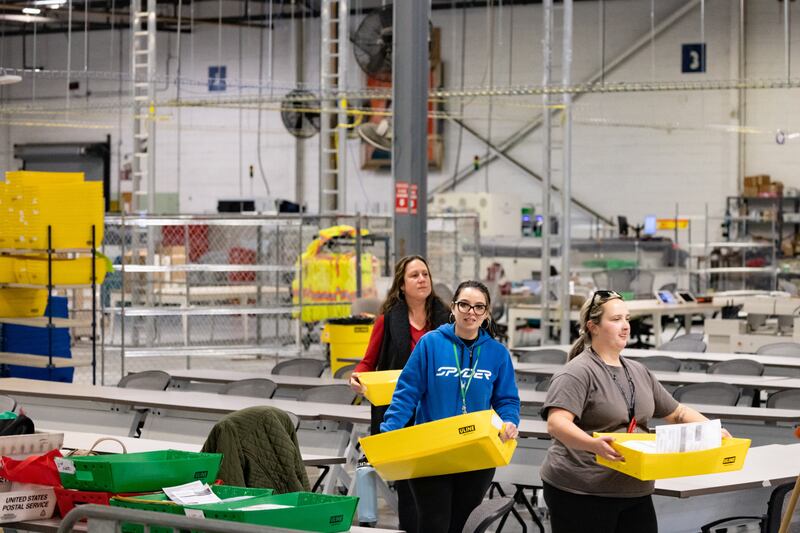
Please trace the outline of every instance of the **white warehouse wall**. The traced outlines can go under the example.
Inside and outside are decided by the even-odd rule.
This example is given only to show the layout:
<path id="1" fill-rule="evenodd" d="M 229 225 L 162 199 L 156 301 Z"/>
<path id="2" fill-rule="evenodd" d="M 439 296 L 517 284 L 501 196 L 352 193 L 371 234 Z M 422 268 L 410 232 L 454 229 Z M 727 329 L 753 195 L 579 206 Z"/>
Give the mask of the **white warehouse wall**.
<path id="1" fill-rule="evenodd" d="M 672 215 L 678 202 L 682 214 L 702 214 L 707 203 L 714 214 L 721 214 L 725 195 L 737 194 L 738 135 L 722 129 L 737 122 L 736 91 L 589 94 L 576 99 L 574 109 L 573 194 L 607 217 L 626 213 L 634 222 L 647 214 Z M 266 195 L 258 163 L 258 113 L 251 109 L 199 107 L 161 107 L 157 138 L 157 192 L 179 192 L 182 213 L 214 212 L 217 199 Z M 85 80 L 71 96 L 69 114 L 40 115 L 35 107 L 65 105 L 65 79 L 39 78 L 34 89 L 31 80 L 2 89 L 4 113 L 0 130 L 0 171 L 18 168 L 20 162 L 11 158 L 15 143 L 112 140 L 114 170 L 130 151 L 130 108 L 117 105 L 118 82 L 90 77 L 88 99 Z M 459 87 L 463 68 L 464 86 L 541 84 L 541 5 L 494 8 L 494 47 L 490 46 L 487 9 L 435 10 L 432 23 L 442 29 L 441 45 L 446 86 Z M 692 11 L 607 77 L 605 81 L 723 80 L 737 78 L 738 1 L 706 0 L 704 31 L 708 54 L 706 74 L 680 74 L 680 44 L 701 41 L 700 8 Z M 229 89 L 222 97 L 238 96 L 237 80 L 244 80 L 243 94 L 257 95 L 260 30 L 225 27 L 221 33 L 215 25 L 197 27 L 193 36 L 182 34 L 182 78 L 200 82 L 181 85 L 182 98 L 216 98 L 205 86 L 208 65 L 227 65 Z M 775 128 L 795 131 L 800 128 L 798 106 L 791 103 L 798 90 L 748 90 L 745 124 L 756 131 L 746 136 L 745 174 L 767 173 L 791 187 L 800 187 L 796 171 L 798 139 L 779 147 L 774 140 Z M 296 180 L 301 181 L 309 211 L 317 211 L 318 137 L 298 142 L 285 132 L 275 105 L 262 112 L 260 147 L 262 167 L 272 196 L 295 200 Z M 777 78 L 784 75 L 781 2 L 747 2 L 747 73 L 750 78 Z M 541 97 L 507 98 L 494 98 L 490 121 L 488 99 L 465 99 L 462 117 L 468 124 L 497 143 L 541 113 Z M 607 64 L 650 31 L 650 2 L 643 0 L 606 0 L 605 56 Z M 388 212 L 393 189 L 390 174 L 359 169 L 359 140 L 348 141 L 347 211 Z M 583 81 L 600 68 L 599 4 L 594 2 L 575 3 L 574 82 Z M 474 174 L 457 188 L 462 191 L 515 191 L 531 203 L 540 203 L 540 184 L 502 159 Z M 90 32 L 88 71 L 128 71 L 128 32 Z M 438 185 L 486 151 L 485 144 L 464 131 L 458 159 L 458 127 L 448 122 L 445 128 L 445 156 L 442 170 L 429 174 L 429 189 Z M 295 85 L 292 23 L 284 20 L 275 22 L 272 76 L 278 92 Z M 37 63 L 47 70 L 66 70 L 66 35 L 40 35 L 36 40 Z M 159 94 L 162 99 L 176 96 L 176 34 L 158 33 L 159 74 L 173 79 Z M 304 77 L 312 87 L 319 82 L 319 20 L 304 22 Z M 510 151 L 512 156 L 535 172 L 541 173 L 541 134 L 537 131 Z M 22 67 L 21 37 L 4 39 L 2 66 Z M 83 33 L 72 33 L 72 71 L 84 69 Z M 658 0 L 655 25 L 687 2 L 682 0 Z M 349 86 L 362 86 L 364 78 L 351 56 Z M 269 33 L 265 31 L 263 83 L 268 81 Z M 27 61 L 32 63 L 33 39 L 27 38 Z M 461 64 L 461 37 L 466 36 L 465 63 Z M 460 112 L 457 99 L 447 107 L 454 115 Z M 797 36 L 800 20 L 794 16 L 792 33 Z M 798 55 L 798 42 L 792 42 L 793 57 Z M 362 17 L 353 17 L 350 27 L 355 28 Z M 255 178 L 249 178 L 249 165 L 255 166 Z M 22 105 L 27 113 L 10 113 Z M 303 165 L 294 165 L 299 153 Z"/>

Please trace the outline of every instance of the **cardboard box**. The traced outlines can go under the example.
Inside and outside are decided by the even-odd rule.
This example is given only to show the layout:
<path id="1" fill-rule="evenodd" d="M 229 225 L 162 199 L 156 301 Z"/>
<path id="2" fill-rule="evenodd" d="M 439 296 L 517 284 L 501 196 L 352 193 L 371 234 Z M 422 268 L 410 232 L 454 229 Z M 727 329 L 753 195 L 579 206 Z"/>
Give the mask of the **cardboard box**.
<path id="1" fill-rule="evenodd" d="M 52 518 L 56 504 L 56 499 L 53 487 L 41 485 L 27 484 L 12 482 L 10 487 L 6 486 L 0 492 L 0 523 L 17 522 L 31 520 L 40 520 Z"/>
<path id="2" fill-rule="evenodd" d="M 758 196 L 759 191 L 757 186 L 745 186 L 743 190 L 743 196 L 748 197 L 754 197 Z"/>
<path id="3" fill-rule="evenodd" d="M 161 246 L 159 249 L 159 254 L 161 258 L 161 265 L 165 266 L 172 265 L 185 265 L 187 262 L 185 246 Z M 165 272 L 163 278 L 164 282 L 172 282 L 185 283 L 186 279 L 186 272 Z"/>

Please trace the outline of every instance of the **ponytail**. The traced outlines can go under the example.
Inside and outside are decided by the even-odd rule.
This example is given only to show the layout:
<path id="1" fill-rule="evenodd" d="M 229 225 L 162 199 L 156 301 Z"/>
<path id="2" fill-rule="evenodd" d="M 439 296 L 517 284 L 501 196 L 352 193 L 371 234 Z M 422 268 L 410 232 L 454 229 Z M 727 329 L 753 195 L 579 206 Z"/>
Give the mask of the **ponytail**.
<path id="1" fill-rule="evenodd" d="M 576 357 L 586 349 L 586 343 L 582 335 L 577 340 L 570 349 L 567 361 L 570 361 Z"/>

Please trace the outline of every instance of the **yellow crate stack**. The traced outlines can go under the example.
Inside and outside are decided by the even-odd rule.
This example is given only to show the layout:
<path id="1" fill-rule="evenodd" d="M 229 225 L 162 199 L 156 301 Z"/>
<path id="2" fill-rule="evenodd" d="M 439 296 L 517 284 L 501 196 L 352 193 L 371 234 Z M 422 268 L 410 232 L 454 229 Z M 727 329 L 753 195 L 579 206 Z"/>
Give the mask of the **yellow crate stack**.
<path id="1" fill-rule="evenodd" d="M 104 228 L 104 204 L 102 182 L 85 182 L 83 172 L 54 172 L 15 171 L 6 173 L 6 182 L 0 184 L 0 246 L 8 255 L 0 256 L 0 283 L 11 284 L 47 285 L 48 279 L 47 255 L 42 254 L 21 256 L 22 250 L 48 250 L 48 225 L 52 230 L 52 248 L 55 252 L 78 249 L 89 249 L 92 245 L 91 226 L 95 225 L 95 244 L 102 243 Z M 0 289 L 0 317 L 25 317 L 42 316 L 46 308 L 48 289 L 5 287 Z M 53 260 L 53 285 L 82 285 L 91 283 L 91 258 L 83 257 L 67 259 L 56 256 Z M 96 258 L 97 283 L 102 283 L 106 270 L 105 260 Z"/>

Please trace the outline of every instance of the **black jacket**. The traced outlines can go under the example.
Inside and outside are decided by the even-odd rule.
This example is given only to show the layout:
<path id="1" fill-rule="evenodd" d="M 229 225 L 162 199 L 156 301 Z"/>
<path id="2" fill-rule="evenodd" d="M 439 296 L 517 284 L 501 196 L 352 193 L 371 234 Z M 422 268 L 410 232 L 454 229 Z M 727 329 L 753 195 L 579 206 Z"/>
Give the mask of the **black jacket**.
<path id="1" fill-rule="evenodd" d="M 410 325 L 408 317 L 408 307 L 403 299 L 384 315 L 384 333 L 376 370 L 399 370 L 403 368 L 411 355 L 411 338 Z M 434 330 L 444 323 L 448 322 L 450 311 L 440 299 L 435 298 L 431 324 L 427 324 L 428 330 Z M 371 413 L 371 434 L 379 433 L 379 427 L 388 406 L 373 406 Z"/>

